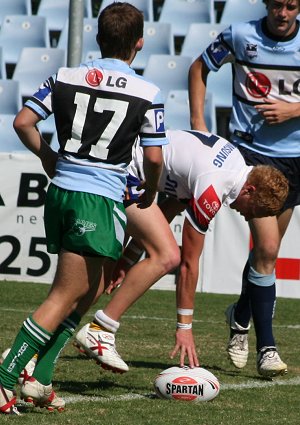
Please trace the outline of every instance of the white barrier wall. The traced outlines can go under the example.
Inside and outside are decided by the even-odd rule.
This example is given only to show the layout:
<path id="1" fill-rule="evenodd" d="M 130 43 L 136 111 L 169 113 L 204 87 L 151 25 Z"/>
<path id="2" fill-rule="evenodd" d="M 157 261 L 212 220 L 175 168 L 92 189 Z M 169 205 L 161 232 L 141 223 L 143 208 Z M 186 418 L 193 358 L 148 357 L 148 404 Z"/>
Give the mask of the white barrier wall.
<path id="1" fill-rule="evenodd" d="M 0 158 L 1 163 L 0 208 L 0 280 L 32 281 L 46 283 L 51 283 L 54 275 L 57 257 L 46 252 L 43 216 L 43 207 L 46 189 L 48 181 L 38 159 L 29 153 L 1 153 Z M 248 253 L 250 241 L 250 236 L 247 224 L 237 213 L 227 208 L 223 208 L 214 219 L 206 237 L 204 250 L 200 263 L 200 273 L 197 291 L 230 294 L 238 294 L 240 290 L 241 275 Z M 277 296 L 300 298 L 300 207 L 297 207 L 291 223 L 284 238 L 277 263 Z M 154 287 L 160 289 L 175 289 L 175 275 L 167 275 L 158 282 Z M 171 224 L 174 234 L 179 245 L 181 244 L 181 235 L 183 216 L 178 216 Z"/>

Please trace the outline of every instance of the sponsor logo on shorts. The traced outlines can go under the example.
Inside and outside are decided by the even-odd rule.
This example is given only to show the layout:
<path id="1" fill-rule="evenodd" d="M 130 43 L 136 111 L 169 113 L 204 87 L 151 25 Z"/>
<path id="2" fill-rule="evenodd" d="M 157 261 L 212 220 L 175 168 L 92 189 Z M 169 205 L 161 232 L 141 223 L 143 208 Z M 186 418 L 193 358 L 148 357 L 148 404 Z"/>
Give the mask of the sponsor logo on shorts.
<path id="1" fill-rule="evenodd" d="M 76 220 L 72 228 L 72 231 L 78 236 L 82 236 L 87 232 L 91 232 L 96 230 L 97 224 L 95 223 L 80 219 L 76 219 Z"/>

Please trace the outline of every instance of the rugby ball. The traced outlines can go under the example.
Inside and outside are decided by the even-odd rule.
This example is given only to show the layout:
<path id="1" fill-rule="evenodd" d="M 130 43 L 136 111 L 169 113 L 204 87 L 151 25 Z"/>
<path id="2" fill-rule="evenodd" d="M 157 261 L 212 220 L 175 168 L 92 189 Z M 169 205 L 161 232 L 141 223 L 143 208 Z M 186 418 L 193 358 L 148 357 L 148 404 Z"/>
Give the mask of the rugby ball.
<path id="1" fill-rule="evenodd" d="M 155 378 L 154 387 L 156 393 L 160 398 L 165 399 L 187 401 L 192 402 L 209 401 L 214 399 L 218 394 L 220 389 L 220 385 L 218 380 L 212 373 L 205 369 L 200 367 L 190 368 L 186 366 L 184 367 L 172 367 L 163 371 Z"/>

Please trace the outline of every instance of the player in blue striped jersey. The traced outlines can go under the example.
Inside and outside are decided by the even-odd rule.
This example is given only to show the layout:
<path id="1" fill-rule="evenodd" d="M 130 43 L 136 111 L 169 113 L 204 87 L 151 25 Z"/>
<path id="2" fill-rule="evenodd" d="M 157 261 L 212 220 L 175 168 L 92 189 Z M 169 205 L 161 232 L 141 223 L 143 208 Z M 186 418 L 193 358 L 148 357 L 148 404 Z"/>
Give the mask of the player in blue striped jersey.
<path id="1" fill-rule="evenodd" d="M 15 119 L 14 126 L 23 144 L 39 157 L 46 172 L 52 181 L 48 189 L 45 207 L 45 226 L 48 252 L 58 254 L 57 270 L 52 287 L 45 301 L 24 322 L 9 353 L 0 368 L 0 412 L 8 414 L 18 414 L 15 404 L 14 386 L 21 372 L 35 352 L 39 352 L 38 360 L 32 377 L 24 382 L 21 389 L 21 397 L 50 410 L 64 410 L 64 401 L 53 392 L 51 380 L 55 362 L 62 348 L 71 336 L 80 319 L 75 310 L 82 297 L 89 296 L 93 299 L 105 262 L 110 259 L 115 260 L 121 255 L 126 222 L 126 216 L 123 202 L 127 173 L 126 167 L 131 160 L 132 150 L 136 137 L 140 137 L 145 156 L 144 167 L 146 178 L 145 192 L 139 199 L 139 207 L 146 210 L 154 201 L 162 165 L 162 145 L 167 144 L 164 128 L 164 109 L 159 88 L 137 75 L 129 66 L 143 45 L 143 14 L 129 3 L 116 2 L 103 10 L 99 16 L 97 41 L 103 58 L 72 68 L 60 68 L 56 74 L 45 81 L 40 88 L 26 103 Z M 161 244 L 162 254 L 155 269 L 151 271 L 155 280 L 177 265 L 179 261 L 179 250 L 167 222 L 157 206 L 156 225 Z M 37 130 L 36 123 L 45 118 L 54 113 L 60 148 L 58 154 L 51 149 Z"/>
<path id="2" fill-rule="evenodd" d="M 275 264 L 281 242 L 290 221 L 295 206 L 300 204 L 300 76 L 299 72 L 300 46 L 299 22 L 297 18 L 300 8 L 300 0 L 265 0 L 268 15 L 260 20 L 243 23 L 236 23 L 225 29 L 191 66 L 189 74 L 190 107 L 192 129 L 206 130 L 203 109 L 207 79 L 210 71 L 218 71 L 220 67 L 226 63 L 232 63 L 233 71 L 233 105 L 230 123 L 231 141 L 238 146 L 248 165 L 263 164 L 271 164 L 281 170 L 290 181 L 290 190 L 288 198 L 281 213 L 276 217 L 254 219 L 249 222 L 254 244 L 243 273 L 243 282 L 241 295 L 237 303 L 229 307 L 226 313 L 231 332 L 228 347 L 229 356 L 235 366 L 241 368 L 246 365 L 248 356 L 248 333 L 251 314 L 253 319 L 257 340 L 257 368 L 259 373 L 265 376 L 273 376 L 287 372 L 287 365 L 279 358 L 272 330 L 272 317 L 275 306 Z"/>

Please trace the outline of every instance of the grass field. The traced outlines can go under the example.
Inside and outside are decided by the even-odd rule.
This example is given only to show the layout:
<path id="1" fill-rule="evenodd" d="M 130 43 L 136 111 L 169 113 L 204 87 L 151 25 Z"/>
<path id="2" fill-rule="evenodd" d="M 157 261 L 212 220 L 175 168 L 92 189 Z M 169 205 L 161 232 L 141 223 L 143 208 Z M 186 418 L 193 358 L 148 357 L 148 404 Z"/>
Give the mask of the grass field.
<path id="1" fill-rule="evenodd" d="M 248 424 L 280 425 L 284 424 L 300 425 L 300 300 L 278 298 L 276 316 L 274 320 L 274 330 L 281 357 L 288 365 L 288 374 L 271 381 L 264 380 L 256 373 L 255 354 L 255 338 L 253 328 L 250 332 L 250 352 L 248 365 L 240 371 L 231 366 L 227 358 L 226 349 L 228 333 L 224 320 L 224 311 L 229 303 L 236 299 L 236 296 L 209 294 L 197 294 L 195 321 L 193 327 L 202 366 L 214 373 L 220 381 L 221 387 L 219 396 L 214 401 L 195 404 L 184 402 L 160 400 L 154 396 L 153 380 L 160 371 L 177 363 L 169 359 L 168 355 L 173 346 L 176 317 L 175 312 L 175 296 L 173 292 L 151 290 L 123 316 L 117 340 L 117 347 L 119 352 L 130 367 L 129 373 L 118 375 L 105 371 L 75 350 L 71 343 L 65 348 L 57 365 L 53 384 L 58 393 L 66 399 L 67 409 L 62 413 L 51 413 L 37 408 L 26 411 L 22 417 L 9 417 L 1 414 L 0 423 L 5 424 L 15 422 L 20 424 L 43 425 L 60 424 L 151 425 L 215 425 Z M 1 315 L 0 334 L 0 348 L 1 352 L 10 345 L 24 318 L 37 307 L 48 291 L 49 286 L 30 283 L 0 282 L 0 311 Z M 82 325 L 91 319 L 95 310 L 108 302 L 109 297 L 105 295 L 83 320 Z"/>

